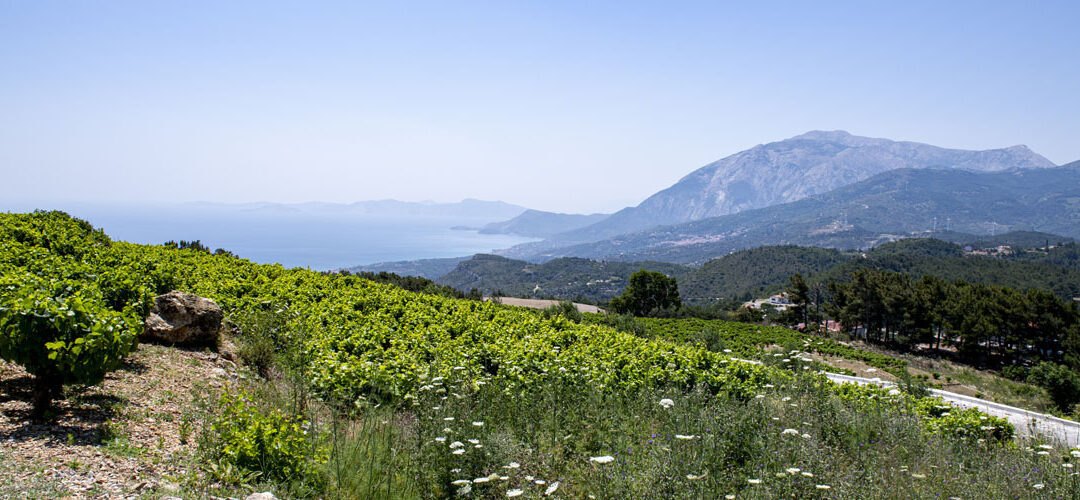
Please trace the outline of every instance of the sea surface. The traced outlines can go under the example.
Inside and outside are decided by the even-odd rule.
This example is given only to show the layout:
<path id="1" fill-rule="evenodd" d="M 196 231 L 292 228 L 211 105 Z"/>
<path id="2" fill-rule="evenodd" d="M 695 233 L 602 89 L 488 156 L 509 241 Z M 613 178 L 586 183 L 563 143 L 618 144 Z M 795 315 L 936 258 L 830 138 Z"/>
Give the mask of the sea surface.
<path id="1" fill-rule="evenodd" d="M 470 230 L 450 229 L 457 226 L 478 227 L 495 220 L 483 217 L 357 214 L 273 209 L 228 209 L 196 205 L 146 206 L 131 205 L 123 206 L 76 205 L 46 207 L 63 210 L 102 229 L 113 239 L 146 244 L 160 244 L 166 241 L 199 240 L 211 249 L 224 248 L 243 258 L 262 263 L 279 263 L 286 267 L 303 267 L 315 270 L 330 270 L 379 262 L 465 256 L 505 248 L 535 239 L 509 235 L 489 235 Z M 34 207 L 5 207 L 10 212 L 32 211 Z"/>

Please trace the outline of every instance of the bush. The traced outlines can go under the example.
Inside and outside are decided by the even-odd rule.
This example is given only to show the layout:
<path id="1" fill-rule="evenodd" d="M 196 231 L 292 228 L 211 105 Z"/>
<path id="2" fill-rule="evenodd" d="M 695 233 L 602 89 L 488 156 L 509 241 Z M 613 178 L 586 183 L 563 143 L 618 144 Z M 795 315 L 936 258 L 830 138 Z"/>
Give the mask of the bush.
<path id="1" fill-rule="evenodd" d="M 244 473 L 236 477 L 243 477 L 250 473 L 257 473 L 260 477 L 281 481 L 318 481 L 321 476 L 320 467 L 328 458 L 325 445 L 317 434 L 309 431 L 310 424 L 301 418 L 288 415 L 278 409 L 264 413 L 254 406 L 245 392 L 239 392 L 234 394 L 226 392 L 221 397 L 211 425 L 212 433 L 203 444 L 204 451 L 210 455 L 218 469 L 225 470 L 238 469 Z"/>
<path id="2" fill-rule="evenodd" d="M 557 304 L 550 306 L 542 311 L 542 315 L 545 319 L 549 319 L 553 317 L 561 316 L 576 323 L 580 323 L 583 318 L 582 314 L 572 302 L 568 301 L 562 301 Z"/>
<path id="3" fill-rule="evenodd" d="M 53 400 L 61 397 L 63 384 L 95 384 L 104 379 L 105 374 L 119 367 L 123 359 L 135 346 L 141 323 L 129 307 L 123 314 L 106 309 L 90 290 L 72 292 L 72 287 L 63 287 L 56 291 L 41 289 L 34 286 L 25 286 L 9 292 L 0 306 L 0 357 L 21 365 L 34 377 L 33 404 L 33 417 L 42 418 L 50 408 Z"/>
<path id="4" fill-rule="evenodd" d="M 1055 405 L 1063 412 L 1070 413 L 1075 405 L 1080 402 L 1080 375 L 1065 366 L 1047 362 L 1043 362 L 1031 369 L 1028 377 L 1028 381 L 1046 389 Z"/>
<path id="5" fill-rule="evenodd" d="M 1022 382 L 1027 380 L 1027 369 L 1017 365 L 1007 365 L 1001 368 L 1001 375 L 1008 379 Z"/>

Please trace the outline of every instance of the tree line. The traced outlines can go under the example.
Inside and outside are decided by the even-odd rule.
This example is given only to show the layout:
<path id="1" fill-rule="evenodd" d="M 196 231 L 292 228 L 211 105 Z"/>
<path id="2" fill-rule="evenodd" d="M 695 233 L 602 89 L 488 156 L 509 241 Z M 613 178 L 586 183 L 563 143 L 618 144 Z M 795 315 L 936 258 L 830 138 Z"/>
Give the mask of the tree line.
<path id="1" fill-rule="evenodd" d="M 817 325 L 826 315 L 838 322 L 843 329 L 854 333 L 867 341 L 905 350 L 926 346 L 932 348 L 953 347 L 963 361 L 981 365 L 993 361 L 1008 365 L 1047 361 L 1064 364 L 1080 370 L 1080 312 L 1075 302 L 1060 299 L 1050 292 L 1032 289 L 1026 291 L 994 285 L 945 280 L 928 275 L 917 280 L 901 273 L 861 270 L 851 274 L 847 282 L 830 281 L 823 286 L 812 287 L 798 274 L 791 276 L 788 294 L 794 305 L 783 317 L 783 322 L 791 324 Z"/>

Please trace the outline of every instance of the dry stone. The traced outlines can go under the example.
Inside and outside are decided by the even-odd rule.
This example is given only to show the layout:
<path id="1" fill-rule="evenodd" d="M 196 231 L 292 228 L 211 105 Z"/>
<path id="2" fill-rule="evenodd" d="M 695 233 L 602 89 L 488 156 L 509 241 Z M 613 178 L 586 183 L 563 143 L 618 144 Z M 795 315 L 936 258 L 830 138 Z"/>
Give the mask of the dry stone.
<path id="1" fill-rule="evenodd" d="M 174 291 L 156 297 L 154 306 L 145 322 L 143 338 L 169 344 L 216 344 L 220 331 L 223 314 L 220 308 L 213 300 L 195 295 Z"/>

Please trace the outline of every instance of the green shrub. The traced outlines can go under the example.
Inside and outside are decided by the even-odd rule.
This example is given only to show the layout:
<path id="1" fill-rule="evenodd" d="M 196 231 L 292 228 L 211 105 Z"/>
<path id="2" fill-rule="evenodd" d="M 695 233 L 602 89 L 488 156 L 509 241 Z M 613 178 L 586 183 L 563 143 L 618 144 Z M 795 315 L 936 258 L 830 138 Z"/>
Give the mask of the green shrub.
<path id="1" fill-rule="evenodd" d="M 582 314 L 571 301 L 562 301 L 557 304 L 550 306 L 542 311 L 542 315 L 545 319 L 560 316 L 579 324 L 583 318 Z"/>
<path id="2" fill-rule="evenodd" d="M 1001 370 L 1001 375 L 1005 378 L 1016 381 L 1022 382 L 1027 380 L 1028 371 L 1023 367 L 1015 365 L 1006 365 Z"/>
<path id="3" fill-rule="evenodd" d="M 309 422 L 276 409 L 266 412 L 260 411 L 251 401 L 247 394 L 243 391 L 235 393 L 224 392 L 220 399 L 211 424 L 212 433 L 202 445 L 219 469 L 226 470 L 238 469 L 246 473 L 258 473 L 260 477 L 283 481 L 318 481 L 321 476 L 320 467 L 328 458 L 325 445 L 317 434 L 311 431 Z"/>
<path id="4" fill-rule="evenodd" d="M 1030 370 L 1028 381 L 1046 389 L 1055 405 L 1063 412 L 1070 413 L 1074 405 L 1080 402 L 1080 375 L 1066 366 L 1043 361 Z"/>
<path id="5" fill-rule="evenodd" d="M 129 308 L 123 314 L 106 309 L 91 290 L 72 291 L 75 286 L 53 285 L 57 290 L 42 289 L 32 285 L 19 288 L 12 285 L 5 291 L 0 309 L 0 357 L 21 365 L 34 377 L 33 406 L 34 416 L 40 418 L 50 409 L 53 400 L 62 396 L 63 384 L 95 384 L 103 380 L 106 373 L 119 367 L 123 359 L 135 345 L 141 323 Z"/>

